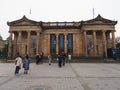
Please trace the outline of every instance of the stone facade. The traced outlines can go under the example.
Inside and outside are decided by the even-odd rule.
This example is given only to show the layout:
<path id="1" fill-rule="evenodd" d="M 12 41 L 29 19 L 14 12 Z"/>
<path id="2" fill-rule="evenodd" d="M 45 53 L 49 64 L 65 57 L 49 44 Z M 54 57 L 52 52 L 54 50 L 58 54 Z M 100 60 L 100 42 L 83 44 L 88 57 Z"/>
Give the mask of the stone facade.
<path id="1" fill-rule="evenodd" d="M 114 21 L 106 19 L 99 15 L 95 18 L 90 20 L 77 22 L 43 22 L 41 21 L 39 22 L 28 19 L 24 16 L 24 17 L 18 20 L 6 23 L 9 25 L 9 34 L 10 32 L 9 41 L 9 50 L 8 55 L 9 57 L 14 56 L 18 53 L 21 55 L 29 54 L 31 56 L 36 56 L 34 55 L 41 53 L 39 52 L 43 52 L 45 56 L 46 56 L 51 53 L 52 54 L 57 54 L 63 52 L 70 54 L 74 56 L 99 56 L 103 55 L 103 52 L 105 52 L 107 56 L 107 48 L 115 48 L 115 26 L 117 23 L 117 21 Z M 110 39 L 110 33 L 112 37 L 112 45 L 111 47 L 109 43 Z"/>

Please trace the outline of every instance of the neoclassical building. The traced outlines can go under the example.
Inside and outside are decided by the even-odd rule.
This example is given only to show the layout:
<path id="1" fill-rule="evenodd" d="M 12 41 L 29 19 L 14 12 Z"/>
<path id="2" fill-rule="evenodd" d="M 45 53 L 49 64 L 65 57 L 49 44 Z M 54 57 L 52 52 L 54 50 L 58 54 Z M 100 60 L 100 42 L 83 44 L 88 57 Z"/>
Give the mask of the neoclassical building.
<path id="1" fill-rule="evenodd" d="M 10 36 L 9 37 L 9 44 L 8 55 L 9 57 L 14 56 L 18 53 L 23 56 L 27 54 L 34 57 L 35 55 L 41 53 L 39 52 L 43 52 L 46 57 L 48 54 L 52 54 L 55 55 L 59 53 L 64 52 L 72 55 L 73 56 L 100 56 L 104 53 L 105 53 L 107 57 L 107 49 L 110 48 L 115 48 L 115 26 L 117 23 L 117 21 L 114 21 L 107 19 L 104 18 L 99 15 L 96 18 L 85 21 L 75 22 L 44 22 L 40 21 L 40 22 L 28 19 L 24 15 L 21 19 L 10 22 L 7 22 L 9 29 Z M 110 38 L 112 38 L 112 42 L 111 43 Z"/>

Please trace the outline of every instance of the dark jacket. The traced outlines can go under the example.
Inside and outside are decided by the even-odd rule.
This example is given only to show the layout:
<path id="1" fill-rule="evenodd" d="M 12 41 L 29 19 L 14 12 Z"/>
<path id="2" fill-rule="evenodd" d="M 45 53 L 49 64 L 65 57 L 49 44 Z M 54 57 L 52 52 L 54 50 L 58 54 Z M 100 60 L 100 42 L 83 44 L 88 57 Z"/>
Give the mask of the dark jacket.
<path id="1" fill-rule="evenodd" d="M 29 57 L 27 58 L 25 57 L 24 61 L 23 65 L 24 63 L 24 68 L 25 70 L 29 70 L 30 58 Z"/>

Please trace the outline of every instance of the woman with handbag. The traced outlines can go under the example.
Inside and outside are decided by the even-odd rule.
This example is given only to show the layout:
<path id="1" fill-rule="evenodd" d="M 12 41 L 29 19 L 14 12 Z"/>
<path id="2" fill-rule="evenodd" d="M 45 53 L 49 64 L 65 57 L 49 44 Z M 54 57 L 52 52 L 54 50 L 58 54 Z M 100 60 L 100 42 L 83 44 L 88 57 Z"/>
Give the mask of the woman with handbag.
<path id="1" fill-rule="evenodd" d="M 22 61 L 22 60 L 21 56 L 18 56 L 15 60 L 15 67 L 16 65 L 15 71 L 15 75 L 18 74 L 19 74 L 19 70 L 21 69 Z"/>

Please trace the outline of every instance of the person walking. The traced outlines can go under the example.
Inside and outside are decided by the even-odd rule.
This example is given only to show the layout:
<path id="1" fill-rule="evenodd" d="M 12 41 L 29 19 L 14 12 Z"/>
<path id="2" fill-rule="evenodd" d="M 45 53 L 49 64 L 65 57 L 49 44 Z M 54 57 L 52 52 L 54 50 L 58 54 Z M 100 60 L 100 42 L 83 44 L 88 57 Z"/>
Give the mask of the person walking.
<path id="1" fill-rule="evenodd" d="M 15 60 L 15 67 L 16 65 L 15 71 L 15 75 L 18 74 L 19 74 L 19 70 L 21 69 L 22 61 L 22 60 L 21 56 L 17 56 Z"/>
<path id="2" fill-rule="evenodd" d="M 62 54 L 62 63 L 64 67 L 65 65 L 66 59 L 66 55 L 63 51 Z"/>
<path id="3" fill-rule="evenodd" d="M 52 58 L 51 53 L 49 56 L 48 54 L 49 65 L 51 65 Z"/>
<path id="4" fill-rule="evenodd" d="M 62 55 L 60 54 L 59 53 L 57 57 L 58 59 L 58 65 L 61 69 L 62 65 Z"/>
<path id="5" fill-rule="evenodd" d="M 43 57 L 44 53 L 42 52 L 40 53 L 41 59 L 41 64 L 43 64 Z"/>
<path id="6" fill-rule="evenodd" d="M 30 62 L 30 58 L 27 54 L 24 59 L 23 66 L 24 70 L 24 74 L 28 74 L 28 72 L 30 65 L 29 66 Z"/>
<path id="7" fill-rule="evenodd" d="M 41 63 L 41 54 L 37 54 L 36 57 L 36 63 L 37 65 Z"/>
<path id="8" fill-rule="evenodd" d="M 39 64 L 39 54 L 37 54 L 36 57 L 36 64 Z"/>
<path id="9" fill-rule="evenodd" d="M 39 55 L 39 59 L 38 64 L 42 64 L 42 57 L 40 53 Z"/>

